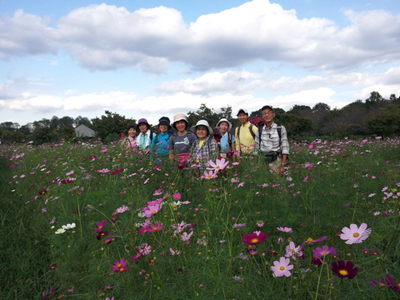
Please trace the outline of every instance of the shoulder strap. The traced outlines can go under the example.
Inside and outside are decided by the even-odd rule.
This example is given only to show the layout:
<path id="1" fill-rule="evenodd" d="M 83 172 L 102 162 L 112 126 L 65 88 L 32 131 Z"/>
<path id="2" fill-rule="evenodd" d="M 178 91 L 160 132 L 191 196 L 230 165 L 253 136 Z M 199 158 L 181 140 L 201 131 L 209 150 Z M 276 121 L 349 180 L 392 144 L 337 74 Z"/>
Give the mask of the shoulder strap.
<path id="1" fill-rule="evenodd" d="M 253 139 L 255 139 L 255 135 L 252 129 L 254 125 L 252 124 L 250 124 L 249 128 L 251 136 L 252 134 Z"/>
<path id="2" fill-rule="evenodd" d="M 259 149 L 261 149 L 261 143 L 262 131 L 264 127 L 265 126 L 260 127 L 258 130 L 259 144 Z"/>
<path id="3" fill-rule="evenodd" d="M 281 148 L 281 125 L 279 124 L 277 124 L 277 130 L 279 138 L 279 148 Z"/>
<path id="4" fill-rule="evenodd" d="M 232 134 L 230 133 L 228 133 L 228 143 L 231 148 L 232 140 Z"/>

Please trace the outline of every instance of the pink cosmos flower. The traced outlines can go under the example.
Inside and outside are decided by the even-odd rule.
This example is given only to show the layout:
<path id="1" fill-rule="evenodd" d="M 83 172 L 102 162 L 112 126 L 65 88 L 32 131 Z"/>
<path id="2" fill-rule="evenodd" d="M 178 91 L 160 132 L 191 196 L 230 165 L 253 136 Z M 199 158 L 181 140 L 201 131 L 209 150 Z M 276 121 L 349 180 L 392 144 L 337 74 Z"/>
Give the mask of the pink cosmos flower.
<path id="1" fill-rule="evenodd" d="M 122 213 L 126 211 L 129 211 L 130 210 L 129 207 L 128 207 L 125 205 L 124 205 L 116 209 L 116 211 L 112 214 L 117 214 Z"/>
<path id="2" fill-rule="evenodd" d="M 292 233 L 293 232 L 292 228 L 284 227 L 278 227 L 277 230 L 288 233 Z"/>
<path id="3" fill-rule="evenodd" d="M 151 224 L 150 227 L 153 232 L 160 231 L 163 229 L 164 225 L 159 223 L 155 224 L 157 225 Z"/>
<path id="4" fill-rule="evenodd" d="M 210 172 L 205 171 L 202 177 L 202 178 L 206 179 L 210 179 L 217 178 L 217 176 L 215 172 L 213 171 L 208 171 Z"/>
<path id="5" fill-rule="evenodd" d="M 290 242 L 288 246 L 285 248 L 286 252 L 286 257 L 291 257 L 296 260 L 295 255 L 299 255 L 300 249 L 301 251 L 301 246 L 296 247 L 294 243 L 295 242 Z"/>
<path id="6" fill-rule="evenodd" d="M 230 163 L 224 159 L 226 158 L 221 158 L 223 159 L 217 159 L 215 164 L 212 160 L 208 161 L 210 168 L 206 168 L 209 170 L 217 172 L 221 170 L 225 169 L 225 167 Z"/>
<path id="7" fill-rule="evenodd" d="M 327 236 L 323 236 L 325 237 L 322 237 L 318 239 L 313 240 L 310 236 L 305 243 L 308 244 L 314 244 L 314 243 L 323 241 L 329 237 Z"/>
<path id="8" fill-rule="evenodd" d="M 281 257 L 279 263 L 278 261 L 274 261 L 274 266 L 271 267 L 271 269 L 274 273 L 273 276 L 276 277 L 280 277 L 284 276 L 288 277 L 291 276 L 290 270 L 293 269 L 293 265 L 289 265 L 290 261 L 290 259 L 289 258 Z"/>
<path id="9" fill-rule="evenodd" d="M 162 189 L 158 189 L 152 194 L 155 196 L 161 195 L 162 193 Z"/>
<path id="10" fill-rule="evenodd" d="M 189 233 L 191 234 L 187 234 L 186 232 L 182 232 L 184 233 L 181 235 L 181 240 L 186 242 L 189 241 L 193 233 L 193 232 L 193 231 Z"/>
<path id="11" fill-rule="evenodd" d="M 182 251 L 178 250 L 180 251 L 176 250 L 173 250 L 171 247 L 169 250 L 171 255 L 177 255 L 181 254 Z"/>
<path id="12" fill-rule="evenodd" d="M 131 268 L 128 265 L 127 267 L 128 260 L 126 260 L 123 258 L 122 257 L 120 261 L 115 261 L 115 265 L 110 264 L 111 269 L 116 272 L 118 273 L 122 273 L 125 272 Z"/>
<path id="13" fill-rule="evenodd" d="M 157 204 L 153 205 L 151 205 L 147 207 L 148 208 L 144 211 L 144 215 L 147 217 L 150 217 L 157 213 L 162 207 L 161 205 Z"/>
<path id="14" fill-rule="evenodd" d="M 173 200 L 177 201 L 181 199 L 181 194 L 177 192 L 178 193 L 174 193 L 172 196 Z"/>
<path id="15" fill-rule="evenodd" d="M 351 223 L 350 228 L 346 227 L 343 228 L 340 237 L 342 240 L 346 240 L 346 244 L 362 243 L 365 239 L 367 239 L 371 232 L 371 229 L 367 229 L 367 225 L 366 223 L 362 223 L 359 228 L 356 224 L 352 224 Z"/>
<path id="16" fill-rule="evenodd" d="M 160 204 L 165 200 L 162 198 L 158 199 L 155 199 L 157 200 L 147 202 L 147 206 L 152 206 L 158 204 Z"/>
<path id="17" fill-rule="evenodd" d="M 75 173 L 74 172 L 73 170 L 71 171 L 66 173 L 66 176 L 70 176 Z"/>
<path id="18" fill-rule="evenodd" d="M 252 245 L 259 244 L 268 238 L 268 234 L 264 233 L 263 233 L 260 231 L 256 231 L 248 235 L 243 235 L 243 237 L 242 242 L 247 243 L 245 244 Z"/>
<path id="19" fill-rule="evenodd" d="M 100 153 L 105 153 L 109 150 L 106 148 L 102 150 L 101 149 Z"/>
<path id="20" fill-rule="evenodd" d="M 264 226 L 264 222 L 262 221 L 257 221 L 256 225 L 259 227 L 263 227 Z"/>

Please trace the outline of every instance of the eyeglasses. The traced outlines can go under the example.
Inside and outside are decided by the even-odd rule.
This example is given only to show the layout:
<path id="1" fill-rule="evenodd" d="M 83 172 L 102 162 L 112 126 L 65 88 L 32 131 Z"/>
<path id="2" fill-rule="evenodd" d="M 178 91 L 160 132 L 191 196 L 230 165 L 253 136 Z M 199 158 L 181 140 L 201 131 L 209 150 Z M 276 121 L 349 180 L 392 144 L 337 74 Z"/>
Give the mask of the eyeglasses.
<path id="1" fill-rule="evenodd" d="M 263 116 L 272 115 L 275 113 L 273 112 L 265 112 L 267 113 L 262 113 Z"/>

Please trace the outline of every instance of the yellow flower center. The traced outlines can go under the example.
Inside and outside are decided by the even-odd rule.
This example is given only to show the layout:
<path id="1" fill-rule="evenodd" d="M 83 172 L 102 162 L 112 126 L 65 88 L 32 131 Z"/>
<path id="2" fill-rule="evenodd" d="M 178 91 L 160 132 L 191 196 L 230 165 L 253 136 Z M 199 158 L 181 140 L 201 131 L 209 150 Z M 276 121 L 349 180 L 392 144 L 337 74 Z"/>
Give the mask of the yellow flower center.
<path id="1" fill-rule="evenodd" d="M 358 237 L 359 235 L 359 233 L 355 233 L 354 232 L 353 237 Z"/>
<path id="2" fill-rule="evenodd" d="M 346 270 L 340 270 L 339 273 L 344 276 L 347 276 L 348 275 L 348 271 Z"/>
<path id="3" fill-rule="evenodd" d="M 250 241 L 253 243 L 257 243 L 259 240 L 256 238 L 254 238 Z"/>
<path id="4" fill-rule="evenodd" d="M 123 272 L 124 270 L 124 268 L 120 268 L 120 271 Z"/>
<path id="5" fill-rule="evenodd" d="M 122 264 L 118 264 L 117 267 L 120 268 L 122 267 Z"/>
<path id="6" fill-rule="evenodd" d="M 283 266 L 281 266 L 280 269 L 282 271 L 286 268 Z"/>
<path id="7" fill-rule="evenodd" d="M 153 215 L 154 214 L 158 212 L 155 210 L 152 211 Z"/>
<path id="8" fill-rule="evenodd" d="M 313 242 L 313 239 L 312 238 L 308 238 L 307 241 L 307 242 L 311 242 L 309 243 Z"/>
<path id="9" fill-rule="evenodd" d="M 296 252 L 295 249 L 291 249 L 291 252 L 294 253 Z"/>
<path id="10" fill-rule="evenodd" d="M 322 253 L 323 255 L 327 255 L 328 254 L 327 251 L 323 251 Z"/>

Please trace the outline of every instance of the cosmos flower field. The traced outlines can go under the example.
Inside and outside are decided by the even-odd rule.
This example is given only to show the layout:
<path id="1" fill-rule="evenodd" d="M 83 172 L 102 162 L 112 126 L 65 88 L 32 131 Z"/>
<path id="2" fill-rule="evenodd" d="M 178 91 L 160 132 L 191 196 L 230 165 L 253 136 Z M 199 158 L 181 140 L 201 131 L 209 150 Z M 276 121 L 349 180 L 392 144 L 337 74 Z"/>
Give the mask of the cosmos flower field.
<path id="1" fill-rule="evenodd" d="M 199 174 L 194 167 L 171 163 L 150 161 L 149 156 L 132 151 L 124 151 L 117 142 L 105 145 L 99 141 L 87 143 L 60 143 L 41 146 L 26 144 L 2 145 L 0 149 L 1 177 L 1 226 L 0 230 L 1 276 L 0 299 L 314 299 L 397 299 L 400 295 L 400 245 L 399 230 L 400 162 L 399 139 L 385 139 L 378 137 L 355 140 L 347 139 L 332 141 L 316 140 L 291 143 L 291 153 L 283 177 L 271 173 L 261 157 L 245 157 L 235 162 L 221 159 L 211 162 L 206 174 Z"/>

